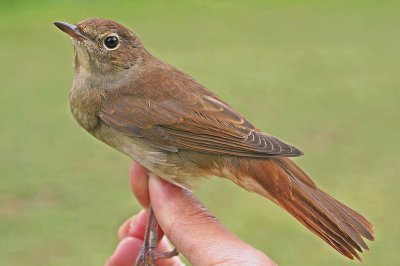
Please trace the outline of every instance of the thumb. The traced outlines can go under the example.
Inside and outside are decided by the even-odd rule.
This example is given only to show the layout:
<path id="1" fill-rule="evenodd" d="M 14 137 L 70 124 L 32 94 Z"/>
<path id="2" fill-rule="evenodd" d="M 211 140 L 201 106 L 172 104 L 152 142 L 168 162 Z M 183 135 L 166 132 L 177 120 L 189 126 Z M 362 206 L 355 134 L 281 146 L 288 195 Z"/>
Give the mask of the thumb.
<path id="1" fill-rule="evenodd" d="M 149 186 L 151 203 L 159 224 L 167 236 L 179 251 L 194 265 L 211 265 L 224 263 L 235 264 L 266 265 L 274 265 L 274 263 L 263 253 L 255 249 L 244 242 L 237 237 L 218 221 L 193 194 L 189 191 L 176 186 L 159 178 L 154 175 L 150 175 Z"/>

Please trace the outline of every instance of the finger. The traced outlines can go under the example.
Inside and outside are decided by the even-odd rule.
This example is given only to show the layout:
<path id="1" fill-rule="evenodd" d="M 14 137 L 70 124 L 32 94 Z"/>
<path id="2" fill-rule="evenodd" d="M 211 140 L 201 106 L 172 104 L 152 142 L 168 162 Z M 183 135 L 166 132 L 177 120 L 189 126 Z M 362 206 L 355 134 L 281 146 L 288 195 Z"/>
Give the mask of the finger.
<path id="1" fill-rule="evenodd" d="M 106 266 L 131 266 L 135 261 L 138 255 L 143 242 L 142 240 L 131 236 L 125 238 L 120 242 L 113 255 L 109 259 L 106 263 Z M 158 265 L 163 266 L 183 265 L 183 264 L 179 257 L 174 257 L 170 259 L 157 260 Z M 159 244 L 157 248 L 157 252 L 166 252 L 171 250 L 171 247 L 165 237 Z"/>
<path id="2" fill-rule="evenodd" d="M 142 210 L 136 215 L 130 218 L 126 221 L 123 224 L 119 229 L 118 231 L 118 235 L 119 241 L 129 236 L 141 239 L 143 240 L 145 234 L 148 215 L 148 211 L 146 210 Z M 164 233 L 158 225 L 158 241 L 162 240 L 161 239 L 164 235 Z"/>
<path id="3" fill-rule="evenodd" d="M 133 265 L 134 262 L 139 253 L 141 247 L 143 242 L 143 240 L 137 238 L 131 237 L 126 237 L 119 243 L 114 253 L 109 259 L 106 263 L 106 266 L 118 266 Z"/>
<path id="4" fill-rule="evenodd" d="M 176 256 L 169 259 L 165 259 L 157 260 L 158 264 L 167 266 L 168 265 L 185 265 L 179 257 L 180 256 Z M 173 249 L 169 243 L 166 237 L 163 237 L 158 245 L 156 249 L 158 253 L 162 253 L 171 251 Z"/>
<path id="5" fill-rule="evenodd" d="M 232 264 L 267 265 L 274 265 L 273 261 L 268 258 L 265 254 L 255 249 L 238 238 L 219 222 L 195 197 L 190 191 L 178 187 L 154 176 L 150 175 L 149 185 L 151 202 L 158 221 L 164 232 L 179 251 L 194 265 L 202 265 L 206 264 L 210 265 L 227 263 Z"/>
<path id="6" fill-rule="evenodd" d="M 142 210 L 137 214 L 131 217 L 122 224 L 118 231 L 118 237 L 120 241 L 124 238 L 128 236 L 136 237 L 142 239 L 144 238 L 144 233 L 146 225 L 147 217 L 148 214 L 146 210 Z M 141 231 L 143 232 L 138 232 Z"/>
<path id="7" fill-rule="evenodd" d="M 129 235 L 128 234 L 132 221 L 137 218 L 135 217 L 138 215 L 135 215 L 126 220 L 120 227 L 118 231 L 118 237 L 119 241 L 120 241 Z"/>
<path id="8" fill-rule="evenodd" d="M 132 191 L 138 200 L 141 205 L 146 208 L 148 208 L 150 203 L 149 196 L 148 182 L 149 178 L 148 176 L 147 169 L 137 163 L 133 161 L 130 168 L 130 186 Z"/>

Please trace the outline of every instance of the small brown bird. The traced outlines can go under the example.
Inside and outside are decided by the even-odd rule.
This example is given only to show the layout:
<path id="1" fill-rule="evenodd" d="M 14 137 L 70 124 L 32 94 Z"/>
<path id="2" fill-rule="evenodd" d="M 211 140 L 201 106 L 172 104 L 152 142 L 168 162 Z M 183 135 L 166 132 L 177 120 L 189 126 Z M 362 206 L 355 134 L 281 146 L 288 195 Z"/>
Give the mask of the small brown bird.
<path id="1" fill-rule="evenodd" d="M 338 201 L 318 188 L 310 178 L 289 158 L 303 155 L 300 150 L 272 136 L 262 132 L 236 110 L 219 97 L 185 73 L 153 56 L 147 51 L 138 37 L 125 27 L 113 21 L 97 18 L 83 21 L 73 25 L 61 22 L 55 22 L 56 26 L 71 36 L 75 50 L 75 74 L 70 93 L 70 105 L 72 113 L 80 125 L 95 137 L 127 155 L 153 173 L 179 186 L 189 188 L 194 183 L 204 177 L 212 175 L 229 179 L 248 191 L 255 192 L 271 200 L 286 210 L 311 231 L 343 255 L 351 259 L 355 257 L 361 260 L 357 252 L 368 248 L 362 237 L 374 241 L 372 224 L 361 215 Z M 150 229 L 155 227 L 156 221 L 150 210 L 149 228 L 143 249 L 136 264 L 145 264 L 155 258 L 175 256 L 175 251 L 167 254 L 154 254 L 154 241 L 150 241 Z"/>

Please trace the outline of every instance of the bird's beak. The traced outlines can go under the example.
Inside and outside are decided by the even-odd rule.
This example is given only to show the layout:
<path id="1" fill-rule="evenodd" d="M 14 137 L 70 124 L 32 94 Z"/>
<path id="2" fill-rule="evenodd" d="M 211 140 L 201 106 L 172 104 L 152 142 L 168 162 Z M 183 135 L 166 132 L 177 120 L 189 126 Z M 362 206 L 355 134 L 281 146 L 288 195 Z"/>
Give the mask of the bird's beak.
<path id="1" fill-rule="evenodd" d="M 82 34 L 77 26 L 63 22 L 56 21 L 54 23 L 59 29 L 63 31 L 69 35 L 73 38 L 78 39 L 88 39 L 87 37 Z"/>

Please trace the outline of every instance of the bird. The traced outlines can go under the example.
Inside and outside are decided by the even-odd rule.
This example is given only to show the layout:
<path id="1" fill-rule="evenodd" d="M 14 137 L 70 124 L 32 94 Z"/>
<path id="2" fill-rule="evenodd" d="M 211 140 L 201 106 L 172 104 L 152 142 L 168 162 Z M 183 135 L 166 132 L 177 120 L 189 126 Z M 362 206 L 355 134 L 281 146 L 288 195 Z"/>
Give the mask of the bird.
<path id="1" fill-rule="evenodd" d="M 255 192 L 282 207 L 313 233 L 319 237 L 341 254 L 351 259 L 361 259 L 358 253 L 369 249 L 363 238 L 374 241 L 373 225 L 363 216 L 321 190 L 291 158 L 304 155 L 299 149 L 271 135 L 262 132 L 240 113 L 221 98 L 187 74 L 175 67 L 153 56 L 134 33 L 119 23 L 103 18 L 90 18 L 74 24 L 56 21 L 55 25 L 71 37 L 74 48 L 74 76 L 69 96 L 70 109 L 77 122 L 87 131 L 96 138 L 128 156 L 154 174 L 172 183 L 184 188 L 192 188 L 195 184 L 209 176 L 214 176 L 229 179 L 249 192 Z M 176 250 L 163 254 L 155 254 L 154 234 L 157 222 L 150 205 L 148 224 L 145 240 L 135 265 L 155 264 L 155 259 L 172 257 L 178 254 Z"/>

